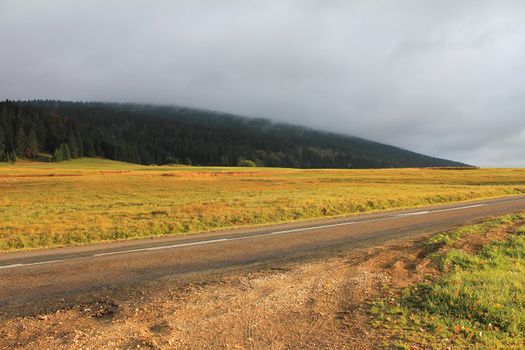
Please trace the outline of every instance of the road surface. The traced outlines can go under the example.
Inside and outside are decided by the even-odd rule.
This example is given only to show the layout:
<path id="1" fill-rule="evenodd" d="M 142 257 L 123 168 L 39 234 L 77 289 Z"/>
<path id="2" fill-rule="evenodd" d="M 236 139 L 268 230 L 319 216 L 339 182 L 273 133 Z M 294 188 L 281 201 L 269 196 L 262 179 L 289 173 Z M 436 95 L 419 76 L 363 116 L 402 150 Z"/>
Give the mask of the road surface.
<path id="1" fill-rule="evenodd" d="M 390 240 L 443 230 L 487 217 L 525 211 L 525 195 L 504 198 L 382 213 L 239 230 L 195 235 L 100 244 L 77 247 L 0 254 L 0 309 L 24 307 L 33 303 L 43 303 L 48 300 L 67 297 L 104 290 L 119 288 L 168 276 L 173 277 L 206 272 L 226 268 L 234 268 L 260 262 L 280 261 L 347 249 L 376 245 Z"/>

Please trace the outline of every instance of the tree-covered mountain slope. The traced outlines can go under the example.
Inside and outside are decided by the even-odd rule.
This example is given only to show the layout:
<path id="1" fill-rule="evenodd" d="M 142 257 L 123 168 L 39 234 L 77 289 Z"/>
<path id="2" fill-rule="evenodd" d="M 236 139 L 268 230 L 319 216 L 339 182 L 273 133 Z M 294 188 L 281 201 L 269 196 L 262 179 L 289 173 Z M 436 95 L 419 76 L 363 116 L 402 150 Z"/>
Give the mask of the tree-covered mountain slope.
<path id="1" fill-rule="evenodd" d="M 42 153 L 52 154 L 56 161 L 84 156 L 91 157 L 98 156 L 135 163 L 150 164 L 178 163 L 200 165 L 249 165 L 309 168 L 373 168 L 396 167 L 444 167 L 465 166 L 461 163 L 427 156 L 399 148 L 351 136 L 319 131 L 297 126 L 275 123 L 268 120 L 246 118 L 228 114 L 188 108 L 130 104 L 68 102 L 56 101 L 28 101 L 18 102 L 6 101 L 0 103 L 0 160 L 13 160 L 19 157 L 33 158 Z"/>

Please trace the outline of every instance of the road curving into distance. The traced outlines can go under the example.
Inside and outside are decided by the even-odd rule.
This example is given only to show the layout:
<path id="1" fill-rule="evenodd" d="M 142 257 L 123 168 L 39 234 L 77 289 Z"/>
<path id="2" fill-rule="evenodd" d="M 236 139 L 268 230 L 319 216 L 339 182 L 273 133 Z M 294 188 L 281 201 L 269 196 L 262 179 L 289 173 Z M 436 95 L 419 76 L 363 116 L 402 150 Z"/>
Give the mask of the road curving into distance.
<path id="1" fill-rule="evenodd" d="M 525 211 L 525 195 L 503 198 L 365 215 L 270 226 L 248 229 L 194 235 L 89 245 L 85 246 L 0 254 L 0 308 L 24 307 L 31 303 L 121 287 L 169 276 L 173 277 L 207 272 L 223 268 L 234 268 L 260 262 L 282 261 L 286 259 L 314 256 L 320 253 L 377 245 L 391 240 L 444 230 L 452 227 L 488 217 Z"/>

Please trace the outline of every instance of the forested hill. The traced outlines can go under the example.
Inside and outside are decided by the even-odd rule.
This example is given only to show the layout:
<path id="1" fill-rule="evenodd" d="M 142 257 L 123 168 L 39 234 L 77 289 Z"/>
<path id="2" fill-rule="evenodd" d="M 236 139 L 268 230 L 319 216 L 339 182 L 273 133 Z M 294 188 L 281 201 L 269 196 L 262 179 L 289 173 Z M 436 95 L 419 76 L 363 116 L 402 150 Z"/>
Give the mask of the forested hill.
<path id="1" fill-rule="evenodd" d="M 0 159 L 13 161 L 18 157 L 45 159 L 45 153 L 52 155 L 49 160 L 59 161 L 83 156 L 92 157 L 99 156 L 133 163 L 152 164 L 178 163 L 200 165 L 248 165 L 311 168 L 372 168 L 395 167 L 434 167 L 465 166 L 460 163 L 434 158 L 395 147 L 339 134 L 316 131 L 302 127 L 273 123 L 267 120 L 245 118 L 227 114 L 186 108 L 128 104 L 84 103 L 53 101 L 12 102 L 0 102 Z"/>

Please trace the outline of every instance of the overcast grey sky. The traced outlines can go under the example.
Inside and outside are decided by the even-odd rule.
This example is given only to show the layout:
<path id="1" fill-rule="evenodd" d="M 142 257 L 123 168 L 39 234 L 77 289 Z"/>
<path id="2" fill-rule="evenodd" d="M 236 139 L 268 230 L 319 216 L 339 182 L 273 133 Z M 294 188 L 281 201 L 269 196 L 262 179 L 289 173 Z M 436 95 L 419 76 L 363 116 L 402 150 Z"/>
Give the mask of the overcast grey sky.
<path id="1" fill-rule="evenodd" d="M 50 98 L 69 100 L 92 100 L 186 105 L 288 122 L 350 134 L 392 144 L 428 154 L 485 166 L 525 166 L 525 1 L 392 1 L 269 0 L 177 1 L 90 0 L 80 1 L 0 0 L 0 98 L 19 99 Z"/>

